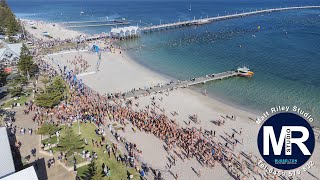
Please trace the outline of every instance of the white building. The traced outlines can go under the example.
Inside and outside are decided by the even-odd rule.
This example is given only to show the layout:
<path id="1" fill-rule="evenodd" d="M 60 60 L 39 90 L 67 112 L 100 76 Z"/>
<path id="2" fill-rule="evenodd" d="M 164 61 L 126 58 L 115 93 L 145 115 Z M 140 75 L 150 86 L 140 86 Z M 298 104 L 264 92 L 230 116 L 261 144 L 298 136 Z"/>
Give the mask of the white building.
<path id="1" fill-rule="evenodd" d="M 15 168 L 12 155 L 9 141 L 6 128 L 5 127 L 1 127 L 0 130 L 0 152 L 0 179 L 8 175 L 15 173 Z"/>
<path id="2" fill-rule="evenodd" d="M 23 43 L 12 44 L 8 44 L 0 40 L 1 47 L 0 48 L 0 65 L 5 66 L 16 66 L 19 60 L 22 44 Z"/>
<path id="3" fill-rule="evenodd" d="M 113 28 L 111 29 L 110 36 L 114 38 L 122 39 L 126 39 L 130 38 L 139 37 L 141 35 L 141 31 L 139 27 L 137 26 L 128 26 L 130 27 L 125 27 Z"/>
<path id="4" fill-rule="evenodd" d="M 0 180 L 38 180 L 38 179 L 37 175 L 33 166 L 31 166 L 27 168 L 10 175 L 3 178 Z"/>

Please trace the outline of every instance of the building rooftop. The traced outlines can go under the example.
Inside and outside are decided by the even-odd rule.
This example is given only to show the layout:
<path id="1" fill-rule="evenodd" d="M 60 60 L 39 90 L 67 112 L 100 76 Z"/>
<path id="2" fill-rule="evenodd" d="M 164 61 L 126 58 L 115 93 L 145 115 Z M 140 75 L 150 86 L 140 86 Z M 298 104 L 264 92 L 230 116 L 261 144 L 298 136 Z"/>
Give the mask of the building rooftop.
<path id="1" fill-rule="evenodd" d="M 0 166 L 0 179 L 11 174 L 15 173 L 15 168 L 12 155 L 9 141 L 6 128 L 4 127 L 0 127 Z"/>
<path id="2" fill-rule="evenodd" d="M 17 43 L 15 44 L 7 44 L 7 47 L 14 53 L 18 56 L 20 56 L 21 49 L 22 45 L 22 43 Z"/>
<path id="3" fill-rule="evenodd" d="M 29 167 L 18 172 L 10 175 L 6 177 L 0 180 L 38 180 L 38 179 L 37 175 L 33 166 Z"/>
<path id="4" fill-rule="evenodd" d="M 6 48 L 1 48 L 0 51 L 0 57 L 6 52 Z"/>

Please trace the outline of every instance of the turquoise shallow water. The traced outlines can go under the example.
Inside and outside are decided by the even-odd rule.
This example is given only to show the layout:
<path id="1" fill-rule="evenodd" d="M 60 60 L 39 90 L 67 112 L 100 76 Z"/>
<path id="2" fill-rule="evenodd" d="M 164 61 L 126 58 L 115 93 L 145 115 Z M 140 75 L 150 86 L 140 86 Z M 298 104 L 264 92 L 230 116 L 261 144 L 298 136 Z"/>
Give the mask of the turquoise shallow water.
<path id="1" fill-rule="evenodd" d="M 253 78 L 231 78 L 226 80 L 213 82 L 197 86 L 198 91 L 206 90 L 213 96 L 246 109 L 251 109 L 258 112 L 264 111 L 275 105 L 296 105 L 310 112 L 319 120 L 320 114 L 320 9 L 309 9 L 307 10 L 297 10 L 273 13 L 217 22 L 203 26 L 178 29 L 147 34 L 138 39 L 121 43 L 124 47 L 129 49 L 130 55 L 138 62 L 153 70 L 177 79 L 184 79 L 234 69 L 238 66 L 245 65 L 249 66 L 255 73 Z M 285 6 L 320 4 L 320 1 L 255 1 L 241 2 L 233 0 L 229 2 L 221 1 L 192 2 L 192 12 L 187 10 L 189 6 L 189 1 L 144 2 L 120 1 L 115 2 L 95 1 L 30 1 L 27 5 L 16 0 L 8 1 L 16 14 L 20 17 L 58 22 L 88 20 L 99 20 L 108 18 L 123 18 L 157 24 L 161 18 L 162 23 L 175 21 L 179 18 L 185 20 L 207 15 L 212 16 L 245 11 L 262 8 Z M 96 33 L 110 30 L 104 26 L 97 28 L 79 29 L 88 33 Z M 78 15 L 81 10 L 86 12 L 85 16 Z"/>
<path id="2" fill-rule="evenodd" d="M 179 79 L 184 79 L 236 68 L 236 66 L 247 65 L 256 73 L 253 78 L 236 78 L 199 85 L 197 89 L 209 91 L 212 95 L 245 108 L 252 109 L 259 112 L 276 105 L 297 105 L 311 112 L 319 118 L 320 104 L 320 74 L 319 70 L 320 44 L 320 22 L 319 11 L 304 10 L 299 12 L 293 11 L 257 16 L 218 22 L 202 27 L 176 30 L 151 34 L 146 38 L 139 39 L 138 42 L 126 43 L 132 47 L 137 47 L 137 43 L 141 48 L 132 49 L 131 53 L 136 60 L 154 70 Z M 257 30 L 259 25 L 261 29 Z"/>

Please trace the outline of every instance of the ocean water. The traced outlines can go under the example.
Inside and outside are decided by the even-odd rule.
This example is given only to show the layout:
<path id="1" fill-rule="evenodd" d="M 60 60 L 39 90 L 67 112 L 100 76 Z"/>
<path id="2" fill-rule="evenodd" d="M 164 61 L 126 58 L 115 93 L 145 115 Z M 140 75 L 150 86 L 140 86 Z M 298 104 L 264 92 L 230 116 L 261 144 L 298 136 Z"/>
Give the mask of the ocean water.
<path id="1" fill-rule="evenodd" d="M 141 38 L 120 43 L 123 47 L 128 49 L 130 55 L 139 63 L 151 69 L 176 79 L 185 79 L 233 69 L 243 65 L 249 66 L 256 74 L 251 78 L 243 78 L 239 77 L 207 83 L 196 87 L 198 91 L 208 90 L 210 96 L 217 98 L 245 109 L 249 109 L 255 112 L 262 112 L 268 110 L 273 106 L 280 105 L 296 105 L 309 112 L 320 122 L 320 9 L 307 9 L 278 12 L 216 22 L 202 26 L 182 28 L 165 31 L 143 34 Z M 276 7 L 310 5 L 320 5 L 320 0 L 307 1 L 287 0 L 283 1 L 275 0 L 259 1 L 261 0 L 239 1 L 235 0 L 191 1 L 192 10 L 189 12 L 190 1 L 158 1 L 154 0 L 144 1 L 103 1 L 96 0 L 64 1 L 60 0 L 36 1 L 8 0 L 10 5 L 17 16 L 23 18 L 59 22 L 96 20 L 117 19 L 124 18 L 131 21 L 133 25 L 140 25 L 165 23 L 209 16 L 214 16 L 246 11 Z M 111 27 L 90 27 L 76 30 L 92 34 L 109 31 Z M 85 15 L 80 15 L 81 11 L 85 11 Z"/>

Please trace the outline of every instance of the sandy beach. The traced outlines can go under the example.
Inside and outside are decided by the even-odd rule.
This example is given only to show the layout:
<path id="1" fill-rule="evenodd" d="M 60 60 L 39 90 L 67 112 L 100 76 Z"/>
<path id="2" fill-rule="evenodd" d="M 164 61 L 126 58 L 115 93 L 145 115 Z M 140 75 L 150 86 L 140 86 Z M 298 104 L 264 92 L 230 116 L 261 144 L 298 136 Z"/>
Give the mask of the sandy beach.
<path id="1" fill-rule="evenodd" d="M 247 155 L 252 154 L 255 159 L 261 159 L 257 146 L 257 136 L 260 126 L 253 121 L 257 115 L 236 108 L 188 89 L 179 89 L 171 91 L 172 92 L 142 97 L 135 101 L 137 111 L 147 106 L 151 106 L 151 97 L 155 97 L 156 101 L 160 107 L 156 109 L 158 113 L 164 113 L 160 110 L 165 109 L 165 113 L 170 119 L 175 121 L 180 127 L 195 127 L 199 129 L 216 132 L 215 140 L 224 144 L 226 140 L 232 133 L 237 132 L 242 128 L 242 135 L 236 133 L 236 137 L 241 143 L 235 147 L 234 153 L 239 154 L 243 152 Z M 147 69 L 136 63 L 125 54 L 113 53 L 103 53 L 103 59 L 100 66 L 100 71 L 96 73 L 88 75 L 84 75 L 79 77 L 88 85 L 102 94 L 121 92 L 126 92 L 134 87 L 136 88 L 155 85 L 162 82 L 169 82 L 169 80 Z M 172 167 L 169 172 L 167 165 L 169 164 L 168 157 L 173 156 L 173 152 L 169 153 L 164 149 L 165 143 L 153 135 L 138 131 L 134 132 L 131 125 L 126 125 L 125 132 L 119 131 L 121 135 L 130 141 L 136 143 L 138 147 L 142 150 L 142 159 L 157 169 L 162 170 L 165 179 L 174 179 L 170 171 L 174 174 L 177 173 L 181 179 L 210 179 L 214 176 L 218 179 L 223 179 L 230 176 L 224 167 L 219 164 L 214 168 L 209 168 L 201 166 L 195 158 L 183 161 L 179 159 L 176 166 Z M 60 63 L 73 56 L 83 54 L 81 55 L 90 61 L 91 66 L 88 72 L 94 71 L 95 64 L 97 60 L 97 55 L 87 52 L 78 52 L 61 55 L 53 56 Z M 190 120 L 189 116 L 196 114 L 201 121 L 198 125 L 191 121 L 191 125 L 187 125 Z M 311 169 L 311 173 L 317 176 L 320 175 L 316 170 L 319 165 L 316 164 L 315 168 Z M 221 126 L 214 124 L 218 120 L 225 120 L 225 124 Z M 314 154 L 311 160 L 316 161 L 320 154 Z M 201 168 L 201 178 L 193 170 L 197 171 Z M 226 118 L 227 115 L 236 117 L 234 119 Z M 172 115 L 175 110 L 179 115 Z M 253 175 L 251 177 L 247 179 L 253 179 Z M 320 148 L 318 144 L 316 148 Z M 309 174 L 305 174 L 307 178 Z M 262 179 L 256 176 L 257 179 Z M 232 179 L 231 177 L 226 179 Z"/>
<path id="2" fill-rule="evenodd" d="M 247 160 L 245 156 L 252 154 L 252 160 L 256 162 L 258 158 L 261 159 L 257 145 L 257 136 L 260 126 L 250 119 L 255 119 L 257 115 L 239 109 L 203 95 L 189 89 L 179 89 L 165 93 L 142 97 L 134 101 L 136 111 L 152 105 L 151 97 L 155 97 L 155 101 L 157 105 L 156 112 L 165 114 L 173 121 L 182 127 L 195 127 L 203 132 L 213 130 L 215 133 L 214 141 L 225 144 L 227 139 L 234 133 L 239 142 L 233 151 L 236 155 L 240 154 L 240 161 Z M 68 66 L 68 69 L 76 68 L 70 62 L 72 58 L 81 56 L 90 65 L 85 71 L 78 74 L 85 84 L 103 94 L 129 91 L 133 88 L 141 88 L 153 86 L 162 83 L 169 82 L 169 79 L 149 70 L 130 59 L 124 52 L 116 51 L 115 53 L 107 52 L 102 52 L 102 59 L 99 71 L 95 72 L 98 59 L 98 55 L 90 52 L 66 52 L 59 54 L 47 56 L 44 59 L 51 63 L 55 63 Z M 118 132 L 124 137 L 130 141 L 136 143 L 138 147 L 142 150 L 142 159 L 153 167 L 161 171 L 165 179 L 174 179 L 173 175 L 178 174 L 179 179 L 233 179 L 225 168 L 218 162 L 214 168 L 203 167 L 195 158 L 182 160 L 179 157 L 175 166 L 168 168 L 170 156 L 174 156 L 174 151 L 166 151 L 164 142 L 153 135 L 138 130 L 134 132 L 130 123 L 125 128 L 125 132 Z M 310 160 L 317 162 L 313 168 L 307 173 L 302 173 L 301 178 L 312 179 L 313 176 L 320 177 L 319 154 L 313 154 Z M 57 26 L 52 26 L 51 31 L 46 30 L 54 35 L 62 34 L 61 38 L 75 37 L 82 34 L 67 30 L 62 30 L 67 33 L 61 33 L 61 27 Z M 38 27 L 38 33 L 50 27 L 52 25 L 39 23 Z M 190 120 L 189 116 L 197 115 L 200 122 L 196 123 Z M 253 174 L 246 179 L 261 179 L 263 178 Z M 216 121 L 225 121 L 224 125 L 218 126 Z M 319 149 L 319 144 L 317 143 L 315 149 Z M 177 147 L 173 150 L 180 151 Z M 201 176 L 197 174 L 201 170 Z M 249 170 L 245 170 L 246 175 Z M 264 175 L 263 170 L 259 170 Z M 177 115 L 173 114 L 177 111 Z M 242 128 L 242 133 L 239 132 Z M 72 35 L 68 34 L 69 31 Z"/>
<path id="3" fill-rule="evenodd" d="M 107 52 L 103 52 L 101 56 L 101 62 L 98 73 L 96 70 L 96 66 L 98 59 L 98 55 L 94 53 L 88 51 L 86 52 L 67 52 L 56 55 L 50 55 L 45 57 L 45 59 L 50 59 L 51 62 L 59 64 L 62 68 L 65 64 L 70 70 L 74 70 L 75 66 L 67 62 L 67 61 L 80 56 L 87 61 L 90 66 L 87 70 L 78 74 L 80 79 L 82 79 L 85 84 L 103 94 L 129 91 L 133 88 L 141 88 L 148 87 L 156 85 L 159 83 L 169 82 L 167 81 L 169 80 L 156 74 L 143 67 L 140 66 L 129 59 L 127 55 L 123 54 Z"/>
<path id="4" fill-rule="evenodd" d="M 62 40 L 75 38 L 81 35 L 84 35 L 84 33 L 82 33 L 64 28 L 59 24 L 57 23 L 49 23 L 42 21 L 22 20 L 22 22 L 24 25 L 26 31 L 27 31 L 35 37 L 39 39 L 48 40 L 50 40 L 50 38 L 42 35 L 44 34 L 42 33 L 46 32 L 53 38 L 59 39 Z"/>

